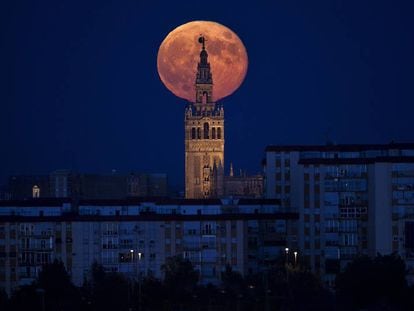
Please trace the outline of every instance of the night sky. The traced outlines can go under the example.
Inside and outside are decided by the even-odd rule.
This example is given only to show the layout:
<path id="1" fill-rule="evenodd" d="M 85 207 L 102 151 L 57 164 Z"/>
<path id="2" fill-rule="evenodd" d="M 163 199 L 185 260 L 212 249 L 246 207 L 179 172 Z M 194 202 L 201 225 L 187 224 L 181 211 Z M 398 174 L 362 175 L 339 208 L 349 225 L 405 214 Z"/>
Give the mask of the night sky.
<path id="1" fill-rule="evenodd" d="M 240 89 L 231 96 L 222 100 L 226 115 L 226 162 L 233 161 L 236 171 L 241 167 L 252 173 L 258 172 L 265 147 L 270 144 L 324 144 L 328 139 L 337 143 L 387 143 L 392 141 L 414 141 L 414 1 L 359 1 L 355 0 L 333 1 L 286 0 L 276 1 L 158 1 L 154 0 L 94 1 L 17 1 L 0 1 L 0 184 L 11 174 L 40 174 L 63 168 L 86 172 L 110 173 L 113 168 L 124 173 L 134 171 L 167 173 L 172 183 L 182 186 L 184 181 L 184 154 L 183 129 L 185 101 L 177 98 L 165 88 L 158 77 L 156 62 L 158 47 L 169 31 L 190 20 L 211 20 L 224 24 L 236 32 L 245 44 L 249 57 L 249 67 L 246 79 Z"/>

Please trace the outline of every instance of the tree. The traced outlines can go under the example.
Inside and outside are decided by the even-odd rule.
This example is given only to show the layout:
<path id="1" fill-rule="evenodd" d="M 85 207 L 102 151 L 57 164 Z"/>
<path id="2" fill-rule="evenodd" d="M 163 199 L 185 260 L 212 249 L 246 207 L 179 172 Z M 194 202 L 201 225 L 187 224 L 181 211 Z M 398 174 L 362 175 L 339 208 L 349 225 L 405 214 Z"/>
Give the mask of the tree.
<path id="1" fill-rule="evenodd" d="M 288 301 L 291 310 L 317 310 L 319 311 L 332 309 L 331 294 L 324 288 L 322 283 L 317 276 L 309 271 L 303 270 L 292 270 L 289 275 L 288 285 L 290 298 Z"/>
<path id="2" fill-rule="evenodd" d="M 180 256 L 176 256 L 167 258 L 165 264 L 161 267 L 165 275 L 164 282 L 168 296 L 170 301 L 175 302 L 186 303 L 191 300 L 193 292 L 195 288 L 198 281 L 199 275 L 197 271 L 195 271 L 190 261 Z"/>
<path id="3" fill-rule="evenodd" d="M 199 277 L 198 272 L 194 270 L 192 263 L 187 259 L 180 256 L 176 256 L 172 257 L 167 257 L 166 262 L 162 267 L 162 269 L 165 274 L 165 284 L 169 287 L 177 287 L 177 283 L 181 285 L 179 286 L 185 290 L 192 290 L 197 283 Z"/>
<path id="4" fill-rule="evenodd" d="M 378 255 L 373 259 L 366 256 L 361 256 L 353 261 L 346 267 L 345 271 L 337 276 L 336 282 L 337 298 L 341 305 L 348 309 L 354 309 L 378 307 L 384 308 L 388 307 L 395 308 L 401 305 L 404 300 L 404 296 L 407 290 L 405 262 L 398 256 L 394 254 L 390 255 Z"/>
<path id="5" fill-rule="evenodd" d="M 35 284 L 37 292 L 43 301 L 45 310 L 75 310 L 79 308 L 80 300 L 79 290 L 73 285 L 63 263 L 61 261 L 55 260 L 53 263 L 44 265 Z"/>
<path id="6" fill-rule="evenodd" d="M 222 282 L 221 287 L 221 294 L 223 301 L 221 302 L 225 303 L 227 309 L 235 306 L 240 304 L 241 300 L 246 297 L 246 290 L 247 288 L 246 281 L 242 275 L 242 274 L 232 269 L 231 265 L 227 264 L 225 268 L 225 271 L 221 273 L 221 278 Z"/>
<path id="7" fill-rule="evenodd" d="M 90 299 L 92 309 L 95 310 L 105 311 L 106 310 L 110 311 L 115 310 L 128 310 L 132 305 L 133 286 L 122 274 L 116 273 L 106 273 L 101 265 L 95 263 L 92 265 L 91 282 L 90 286 L 86 284 L 84 285 L 90 287 L 90 293 L 88 299 Z"/>
<path id="8" fill-rule="evenodd" d="M 245 286 L 245 281 L 243 277 L 239 272 L 233 271 L 231 266 L 230 265 L 226 265 L 225 271 L 221 273 L 222 281 L 223 285 L 222 283 L 223 288 L 231 297 L 240 295 L 244 293 L 246 285 Z"/>
<path id="9" fill-rule="evenodd" d="M 141 295 L 142 301 L 141 306 L 144 306 L 148 310 L 163 310 L 167 294 L 164 285 L 160 280 L 153 277 L 146 277 L 142 282 Z"/>
<path id="10" fill-rule="evenodd" d="M 9 304 L 9 310 L 24 310 L 43 311 L 43 298 L 37 290 L 36 286 L 32 284 L 32 285 L 21 286 L 18 290 L 14 291 L 10 299 Z"/>
<path id="11" fill-rule="evenodd" d="M 6 291 L 2 288 L 0 288 L 0 310 L 8 310 L 8 297 Z"/>

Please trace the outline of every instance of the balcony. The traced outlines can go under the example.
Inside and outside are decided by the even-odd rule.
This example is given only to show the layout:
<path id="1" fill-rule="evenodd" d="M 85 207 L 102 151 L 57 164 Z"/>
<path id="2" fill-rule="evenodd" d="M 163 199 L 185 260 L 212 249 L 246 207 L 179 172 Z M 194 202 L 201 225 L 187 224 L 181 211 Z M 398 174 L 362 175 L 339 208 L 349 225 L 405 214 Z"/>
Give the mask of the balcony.
<path id="1" fill-rule="evenodd" d="M 183 251 L 200 251 L 201 249 L 201 245 L 199 244 L 183 244 L 182 247 Z"/>
<path id="2" fill-rule="evenodd" d="M 201 233 L 202 236 L 216 236 L 216 230 L 202 230 Z"/>
<path id="3" fill-rule="evenodd" d="M 117 244 L 102 244 L 102 249 L 109 249 L 107 250 L 112 249 L 117 249 L 119 248 Z"/>

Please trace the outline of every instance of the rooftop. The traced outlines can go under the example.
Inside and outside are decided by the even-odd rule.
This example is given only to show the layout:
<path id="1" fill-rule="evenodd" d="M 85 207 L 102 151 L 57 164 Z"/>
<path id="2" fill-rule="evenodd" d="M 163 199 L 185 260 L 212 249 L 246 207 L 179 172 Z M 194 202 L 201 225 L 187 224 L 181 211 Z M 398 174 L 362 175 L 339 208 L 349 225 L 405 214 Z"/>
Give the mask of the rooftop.
<path id="1" fill-rule="evenodd" d="M 389 157 L 383 157 L 361 158 L 315 158 L 299 159 L 299 163 L 304 165 L 309 164 L 330 164 L 334 165 L 345 164 L 361 164 L 384 163 L 414 163 L 414 156 L 403 156 L 395 157 L 391 156 Z"/>
<path id="2" fill-rule="evenodd" d="M 388 144 L 351 144 L 313 145 L 270 145 L 266 147 L 265 152 L 278 152 L 303 151 L 345 151 L 352 152 L 374 150 L 412 149 L 414 149 L 414 143 L 396 143 L 392 142 Z"/>
<path id="3" fill-rule="evenodd" d="M 67 203 L 75 203 L 80 206 L 120 206 L 141 205 L 145 203 L 151 203 L 155 205 L 198 205 L 202 206 L 215 205 L 274 205 L 280 205 L 280 200 L 276 199 L 234 199 L 230 198 L 222 199 L 195 199 L 173 198 L 167 198 L 169 197 L 162 198 L 158 197 L 154 198 L 150 197 L 151 198 L 137 198 L 115 199 L 104 199 L 82 200 L 76 201 L 70 198 L 37 198 L 25 200 L 0 200 L 0 207 L 57 207 Z"/>

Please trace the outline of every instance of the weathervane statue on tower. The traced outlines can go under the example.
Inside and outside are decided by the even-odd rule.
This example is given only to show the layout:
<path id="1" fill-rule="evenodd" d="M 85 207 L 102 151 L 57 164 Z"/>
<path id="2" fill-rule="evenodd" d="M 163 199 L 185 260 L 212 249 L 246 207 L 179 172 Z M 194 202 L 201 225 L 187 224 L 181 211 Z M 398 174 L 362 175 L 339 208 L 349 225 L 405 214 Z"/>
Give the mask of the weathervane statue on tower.
<path id="1" fill-rule="evenodd" d="M 205 39 L 202 34 L 200 34 L 199 41 L 200 44 L 202 44 L 202 49 L 205 50 Z"/>

